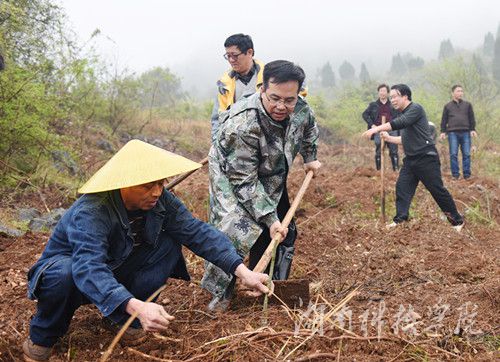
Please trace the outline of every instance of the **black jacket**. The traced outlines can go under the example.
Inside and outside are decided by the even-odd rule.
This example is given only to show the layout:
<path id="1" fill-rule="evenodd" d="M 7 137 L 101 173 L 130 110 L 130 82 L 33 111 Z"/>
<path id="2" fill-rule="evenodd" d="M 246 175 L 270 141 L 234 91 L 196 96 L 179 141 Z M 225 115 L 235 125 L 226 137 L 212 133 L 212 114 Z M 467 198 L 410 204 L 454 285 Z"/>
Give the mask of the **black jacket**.
<path id="1" fill-rule="evenodd" d="M 382 104 L 378 98 L 376 101 L 370 103 L 366 109 L 362 114 L 362 116 L 364 120 L 367 124 L 367 129 L 370 129 L 375 123 L 378 118 L 379 114 L 379 109 Z M 399 112 L 392 107 L 389 102 L 389 107 L 390 105 L 392 119 L 396 118 L 398 116 Z"/>
<path id="2" fill-rule="evenodd" d="M 432 152 L 436 153 L 435 144 L 432 136 L 432 132 L 424 110 L 421 105 L 412 102 L 405 108 L 401 114 L 390 122 L 392 130 L 403 130 L 401 134 L 403 148 L 406 155 L 412 157 Z"/>

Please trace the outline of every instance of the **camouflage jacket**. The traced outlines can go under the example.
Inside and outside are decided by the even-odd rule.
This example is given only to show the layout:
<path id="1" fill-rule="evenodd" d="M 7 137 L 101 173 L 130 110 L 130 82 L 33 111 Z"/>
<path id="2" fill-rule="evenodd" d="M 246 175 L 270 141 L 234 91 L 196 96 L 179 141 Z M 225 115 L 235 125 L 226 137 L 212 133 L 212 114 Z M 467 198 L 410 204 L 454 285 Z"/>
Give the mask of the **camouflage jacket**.
<path id="1" fill-rule="evenodd" d="M 287 122 L 275 122 L 267 115 L 260 98 L 260 92 L 235 103 L 229 110 L 221 115 L 221 127 L 215 143 L 210 150 L 209 159 L 210 189 L 211 198 L 210 223 L 230 237 L 240 255 L 246 255 L 263 230 L 263 225 L 269 226 L 278 219 L 276 209 L 286 183 L 288 172 L 296 155 L 300 152 L 305 163 L 317 160 L 318 129 L 313 112 L 305 100 L 300 97 L 294 111 Z"/>

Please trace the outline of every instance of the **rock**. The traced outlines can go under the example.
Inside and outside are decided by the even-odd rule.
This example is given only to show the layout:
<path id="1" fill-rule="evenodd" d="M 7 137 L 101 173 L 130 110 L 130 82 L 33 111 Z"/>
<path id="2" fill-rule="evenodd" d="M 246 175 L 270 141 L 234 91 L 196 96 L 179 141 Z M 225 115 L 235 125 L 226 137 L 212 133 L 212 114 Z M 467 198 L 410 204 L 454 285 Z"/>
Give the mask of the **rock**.
<path id="1" fill-rule="evenodd" d="M 35 218 L 40 216 L 41 215 L 40 211 L 35 208 L 22 208 L 18 210 L 19 214 L 19 220 L 24 222 L 29 221 L 30 221 Z"/>
<path id="2" fill-rule="evenodd" d="M 76 175 L 78 171 L 78 167 L 77 167 L 76 163 L 68 152 L 63 150 L 55 150 L 51 152 L 51 154 L 54 161 L 54 166 L 60 171 L 64 171 L 68 170 L 71 175 Z"/>
<path id="3" fill-rule="evenodd" d="M 113 146 L 109 141 L 102 139 L 101 139 L 97 141 L 96 144 L 98 148 L 108 152 L 113 153 L 115 152 L 115 150 Z"/>
<path id="4" fill-rule="evenodd" d="M 56 226 L 58 221 L 59 221 L 66 211 L 64 208 L 58 208 L 53 210 L 49 213 L 40 217 L 33 218 L 30 222 L 28 226 L 31 231 L 38 232 L 48 230 L 52 231 L 52 229 Z"/>
<path id="5" fill-rule="evenodd" d="M 28 227 L 31 231 L 36 232 L 44 231 L 45 228 L 47 228 L 47 225 L 45 220 L 41 218 L 34 218 L 29 222 Z"/>
<path id="6" fill-rule="evenodd" d="M 44 216 L 45 221 L 46 220 L 48 227 L 52 229 L 62 217 L 66 211 L 64 208 L 57 208 L 53 210 L 48 214 Z"/>
<path id="7" fill-rule="evenodd" d="M 24 235 L 24 232 L 20 231 L 20 230 L 8 227 L 0 223 L 0 235 L 8 237 L 20 237 Z"/>

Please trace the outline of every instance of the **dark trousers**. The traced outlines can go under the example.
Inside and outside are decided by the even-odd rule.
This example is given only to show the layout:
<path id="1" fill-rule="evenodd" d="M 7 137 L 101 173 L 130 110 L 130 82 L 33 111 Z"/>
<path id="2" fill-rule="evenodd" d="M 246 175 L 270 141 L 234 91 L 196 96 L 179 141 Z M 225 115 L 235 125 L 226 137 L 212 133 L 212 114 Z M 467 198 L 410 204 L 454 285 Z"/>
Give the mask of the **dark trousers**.
<path id="1" fill-rule="evenodd" d="M 90 303 L 89 299 L 76 287 L 72 275 L 72 258 L 63 256 L 43 272 L 40 284 L 37 288 L 37 311 L 30 323 L 30 338 L 35 344 L 47 347 L 53 346 L 59 338 L 66 334 L 75 311 L 81 305 Z M 144 301 L 160 287 L 165 283 L 170 272 L 166 259 L 168 255 L 169 243 L 160 243 L 159 247 L 155 249 L 148 245 L 144 244 L 136 248 L 121 266 L 113 271 L 118 282 L 124 285 L 136 298 Z M 131 316 L 121 307 L 117 309 L 107 317 L 117 324 L 123 324 Z M 141 327 L 137 318 L 131 327 Z"/>
<path id="2" fill-rule="evenodd" d="M 396 171 L 399 167 L 398 145 L 394 143 L 385 142 L 385 146 L 389 149 L 389 153 L 393 170 Z M 373 139 L 375 144 L 375 157 L 376 169 L 380 171 L 381 165 L 381 157 L 382 153 L 381 148 L 381 139 L 379 133 L 375 134 Z M 398 131 L 391 131 L 388 133 L 392 136 L 399 136 Z"/>
<path id="3" fill-rule="evenodd" d="M 460 225 L 463 221 L 462 217 L 458 212 L 456 206 L 452 197 L 443 184 L 441 174 L 439 157 L 434 153 L 411 157 L 406 157 L 403 162 L 396 185 L 396 215 L 392 221 L 399 223 L 408 220 L 409 214 L 409 209 L 419 181 L 423 183 L 425 187 L 430 193 L 440 208 L 445 214 L 452 225 Z"/>
<path id="4" fill-rule="evenodd" d="M 286 238 L 278 245 L 273 274 L 273 280 L 287 279 L 290 270 L 294 249 L 294 244 L 298 234 L 294 220 L 292 220 L 288 227 L 288 232 Z M 269 228 L 265 227 L 263 231 L 252 247 L 249 254 L 249 269 L 253 269 L 256 265 L 271 242 Z M 277 213 L 280 220 L 283 220 L 290 206 L 287 190 L 286 185 L 277 208 Z M 269 266 L 265 273 L 269 273 Z"/>

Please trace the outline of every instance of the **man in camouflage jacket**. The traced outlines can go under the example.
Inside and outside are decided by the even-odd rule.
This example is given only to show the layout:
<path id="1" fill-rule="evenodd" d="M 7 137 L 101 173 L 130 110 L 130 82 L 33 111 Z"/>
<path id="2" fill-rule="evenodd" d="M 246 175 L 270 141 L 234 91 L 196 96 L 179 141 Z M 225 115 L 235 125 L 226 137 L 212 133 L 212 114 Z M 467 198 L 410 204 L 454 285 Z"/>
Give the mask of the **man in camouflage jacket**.
<path id="1" fill-rule="evenodd" d="M 293 254 L 293 244 L 296 234 L 283 228 L 280 221 L 284 216 L 289 207 L 286 185 L 287 176 L 296 155 L 300 152 L 304 160 L 304 167 L 306 171 L 312 170 L 316 174 L 322 164 L 317 159 L 318 128 L 312 110 L 299 93 L 305 77 L 303 70 L 299 66 L 287 61 L 273 61 L 264 67 L 264 82 L 260 92 L 236 102 L 228 111 L 221 115 L 220 131 L 209 154 L 210 192 L 211 197 L 210 222 L 229 237 L 242 257 L 250 254 L 250 268 L 253 268 L 274 235 L 279 231 L 285 239 L 280 245 L 277 252 L 278 265 L 274 272 L 274 279 L 287 279 Z M 208 262 L 201 285 L 215 295 L 208 308 L 214 310 L 227 308 L 234 288 L 234 278 Z"/>

